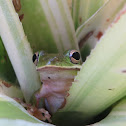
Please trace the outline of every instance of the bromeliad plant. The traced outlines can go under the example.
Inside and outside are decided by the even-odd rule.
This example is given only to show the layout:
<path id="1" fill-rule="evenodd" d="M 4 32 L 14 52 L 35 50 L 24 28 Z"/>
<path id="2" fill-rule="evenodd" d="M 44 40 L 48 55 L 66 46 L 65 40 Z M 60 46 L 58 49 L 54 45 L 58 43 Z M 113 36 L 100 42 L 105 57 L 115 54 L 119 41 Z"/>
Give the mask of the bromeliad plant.
<path id="1" fill-rule="evenodd" d="M 91 124 L 98 115 L 125 96 L 126 88 L 126 68 L 126 57 L 125 53 L 126 47 L 126 36 L 125 38 L 126 30 L 126 11 L 125 0 L 98 0 L 96 4 L 94 0 L 76 0 L 68 1 L 69 5 L 68 7 L 67 1 L 61 0 L 1 0 L 0 3 L 0 79 L 1 90 L 0 101 L 0 125 L 32 125 L 37 126 L 50 125 L 52 124 L 40 122 L 37 118 L 50 121 L 48 112 L 41 108 L 40 109 L 22 102 L 24 97 L 27 103 L 37 101 L 37 107 L 43 100 L 41 107 L 45 106 L 52 115 L 52 123 L 58 125 L 64 126 L 71 125 L 82 125 Z M 77 63 L 78 57 L 78 51 L 62 54 L 62 53 L 69 49 L 73 49 L 80 50 L 83 61 L 91 51 L 90 55 L 82 65 L 74 65 L 70 62 Z M 48 61 L 47 65 L 44 60 L 40 59 L 46 56 L 44 52 L 36 53 L 35 52 L 40 50 L 43 50 L 49 53 L 59 53 L 59 57 L 52 57 Z M 14 97 L 22 99 L 20 102 L 29 112 L 29 113 L 20 105 L 9 97 Z M 113 119 L 109 115 L 103 123 L 110 123 L 114 125 Z M 33 60 L 37 66 L 37 70 L 40 71 L 40 75 L 41 81 L 32 60 L 32 56 L 35 53 Z M 122 126 L 121 118 L 118 116 L 119 126 Z M 20 87 L 11 86 L 10 84 L 18 85 Z M 53 54 L 48 54 L 47 57 L 48 57 Z M 76 57 L 72 55 L 76 53 Z M 93 51 L 90 50 L 94 47 Z M 43 67 L 43 62 L 45 63 Z M 57 105 L 59 109 L 57 110 Z M 53 90 L 53 92 L 49 93 Z"/>

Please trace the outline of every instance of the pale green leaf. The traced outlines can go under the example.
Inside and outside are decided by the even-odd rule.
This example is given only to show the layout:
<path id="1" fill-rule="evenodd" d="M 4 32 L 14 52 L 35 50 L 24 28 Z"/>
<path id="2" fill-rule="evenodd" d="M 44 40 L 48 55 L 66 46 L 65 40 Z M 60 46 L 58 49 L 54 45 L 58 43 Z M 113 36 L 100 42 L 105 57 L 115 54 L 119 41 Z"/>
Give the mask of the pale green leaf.
<path id="1" fill-rule="evenodd" d="M 90 48 L 88 50 L 88 56 L 89 54 L 91 49 L 95 47 L 96 44 L 105 32 L 108 27 L 112 22 L 114 19 L 116 15 L 120 10 L 123 6 L 126 1 L 126 0 L 109 0 L 92 16 L 84 23 L 77 29 L 76 34 L 78 40 L 79 46 L 82 56 L 83 60 L 85 59 L 85 53 L 87 49 L 86 47 Z"/>
<path id="2" fill-rule="evenodd" d="M 19 15 L 24 14 L 24 18 L 22 20 L 23 27 L 26 34 L 33 50 L 33 52 L 40 50 L 45 50 L 46 52 L 55 53 L 59 52 L 61 53 L 69 49 L 78 49 L 78 46 L 76 38 L 75 33 L 74 27 L 72 19 L 67 2 L 66 0 L 25 0 L 21 0 L 21 3 L 22 7 L 19 13 Z"/>
<path id="3" fill-rule="evenodd" d="M 16 86 L 14 86 L 10 84 L 5 81 L 0 81 L 0 94 L 3 94 L 12 98 L 18 98 L 23 99 L 23 97 L 24 99 L 23 94 L 20 88 Z"/>
<path id="4" fill-rule="evenodd" d="M 33 116 L 28 113 L 22 106 L 12 99 L 6 96 L 0 94 L 0 126 L 26 126 L 24 125 L 31 126 L 55 126 L 48 123 L 43 122 L 39 120 Z"/>
<path id="5" fill-rule="evenodd" d="M 16 74 L 22 90 L 26 101 L 29 101 L 34 92 L 38 90 L 40 88 L 41 82 L 40 82 L 38 74 L 37 74 L 35 66 L 32 61 L 32 55 L 33 55 L 29 44 L 23 30 L 21 23 L 17 14 L 15 11 L 14 7 L 11 0 L 0 0 L 0 35 L 6 49 L 11 62 Z"/>
<path id="6" fill-rule="evenodd" d="M 126 5 L 124 8 L 118 15 L 114 21 L 101 39 L 94 50 L 93 50 L 91 54 L 87 59 L 85 63 L 83 63 L 82 68 L 78 74 L 75 78 L 75 82 L 73 83 L 69 93 L 70 94 L 66 102 L 66 106 L 55 114 L 53 120 L 57 125 L 64 123 L 65 126 L 70 125 L 81 125 L 91 121 L 93 118 L 102 112 L 114 103 L 126 95 Z"/>
<path id="7" fill-rule="evenodd" d="M 67 0 L 68 5 L 71 13 L 72 10 L 72 0 Z"/>
<path id="8" fill-rule="evenodd" d="M 3 80 L 8 82 L 12 84 L 18 84 L 18 82 L 14 71 L 8 56 L 3 44 L 1 38 L 0 39 L 0 80 Z"/>
<path id="9" fill-rule="evenodd" d="M 121 100 L 112 110 L 106 118 L 97 123 L 90 125 L 87 126 L 126 126 L 126 98 L 125 98 Z"/>
<path id="10" fill-rule="evenodd" d="M 86 21 L 97 11 L 98 11 L 98 9 L 102 7 L 105 3 L 109 1 L 110 0 L 72 0 L 72 15 L 74 23 L 75 29 L 76 29 Z"/>

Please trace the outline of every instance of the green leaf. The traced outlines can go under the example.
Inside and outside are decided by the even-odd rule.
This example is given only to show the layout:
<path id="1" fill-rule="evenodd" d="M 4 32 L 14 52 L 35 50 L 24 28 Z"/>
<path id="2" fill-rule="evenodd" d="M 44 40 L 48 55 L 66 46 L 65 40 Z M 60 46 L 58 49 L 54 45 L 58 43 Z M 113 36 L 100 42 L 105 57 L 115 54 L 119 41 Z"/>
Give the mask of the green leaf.
<path id="1" fill-rule="evenodd" d="M 76 29 L 91 17 L 99 8 L 107 2 L 110 0 L 72 0 L 72 15 L 74 23 L 75 29 Z"/>
<path id="2" fill-rule="evenodd" d="M 107 117 L 99 122 L 94 124 L 88 126 L 125 126 L 126 124 L 126 108 L 125 110 L 126 106 L 126 98 L 124 98 L 115 106 L 114 107 Z"/>
<path id="3" fill-rule="evenodd" d="M 1 38 L 0 39 L 0 80 L 3 80 L 12 84 L 14 84 L 18 85 L 18 82 L 14 71 L 8 56 L 3 44 Z"/>
<path id="4" fill-rule="evenodd" d="M 121 1 L 116 0 L 116 3 L 115 0 L 109 0 L 92 16 L 84 23 L 77 29 L 76 34 L 78 41 L 80 50 L 82 55 L 82 59 L 85 60 L 85 52 L 87 48 L 85 48 L 86 45 L 89 49 L 88 52 L 90 52 L 92 48 L 94 48 L 96 44 L 100 39 L 105 32 L 108 27 L 112 22 L 114 19 L 116 15 L 120 10 L 123 6 L 126 1 L 126 0 L 119 0 Z"/>
<path id="5" fill-rule="evenodd" d="M 70 13 L 72 10 L 72 0 L 67 0 L 67 3 L 69 7 Z"/>
<path id="6" fill-rule="evenodd" d="M 53 125 L 40 121 L 36 118 L 28 113 L 22 106 L 12 99 L 6 96 L 2 95 L 0 95 L 0 125 L 3 126 L 21 126 L 25 125 L 30 126 L 55 126 Z"/>
<path id="7" fill-rule="evenodd" d="M 69 49 L 78 49 L 78 47 L 77 40 L 76 40 L 74 27 L 72 19 L 66 0 L 29 0 L 21 0 L 21 3 L 22 7 L 20 13 L 19 11 L 19 15 L 24 14 L 24 18 L 22 20 L 23 27 L 26 34 L 33 50 L 33 52 L 35 52 L 39 50 L 45 50 L 46 52 L 55 53 L 59 52 L 61 53 Z"/>
<path id="8" fill-rule="evenodd" d="M 0 94 L 3 94 L 12 98 L 18 98 L 23 99 L 23 97 L 24 99 L 23 94 L 20 88 L 16 86 L 14 86 L 4 81 L 0 81 Z"/>
<path id="9" fill-rule="evenodd" d="M 23 30 L 21 23 L 17 14 L 16 13 L 11 0 L 0 0 L 0 34 L 4 45 L 6 49 L 11 62 L 14 69 L 19 82 L 25 98 L 27 102 L 28 101 L 29 101 L 34 92 L 38 90 L 39 89 L 41 84 L 38 74 L 37 74 L 35 66 L 32 61 L 32 55 L 33 55 L 29 44 Z"/>
<path id="10" fill-rule="evenodd" d="M 58 125 L 63 123 L 65 126 L 70 125 L 81 125 L 91 121 L 91 119 L 102 112 L 114 103 L 120 99 L 125 96 L 126 88 L 126 34 L 126 5 L 124 8 L 118 15 L 114 21 L 101 39 L 100 41 L 87 59 L 85 63 L 83 63 L 82 68 L 78 74 L 75 78 L 75 82 L 73 83 L 69 93 L 70 94 L 66 102 L 66 106 L 55 114 L 53 118 L 54 123 L 58 124 Z"/>

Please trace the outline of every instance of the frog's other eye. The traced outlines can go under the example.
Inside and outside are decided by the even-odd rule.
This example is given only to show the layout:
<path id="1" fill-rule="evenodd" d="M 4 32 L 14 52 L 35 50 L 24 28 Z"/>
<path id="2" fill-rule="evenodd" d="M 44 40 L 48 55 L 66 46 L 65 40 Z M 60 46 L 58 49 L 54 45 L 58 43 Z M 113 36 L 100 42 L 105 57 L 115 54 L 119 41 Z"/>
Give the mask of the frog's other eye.
<path id="1" fill-rule="evenodd" d="M 72 63 L 77 64 L 80 62 L 80 53 L 76 50 L 71 50 L 70 53 L 70 59 Z"/>
<path id="2" fill-rule="evenodd" d="M 32 58 L 33 63 L 36 65 L 37 65 L 39 56 L 39 53 L 38 52 L 34 54 Z"/>

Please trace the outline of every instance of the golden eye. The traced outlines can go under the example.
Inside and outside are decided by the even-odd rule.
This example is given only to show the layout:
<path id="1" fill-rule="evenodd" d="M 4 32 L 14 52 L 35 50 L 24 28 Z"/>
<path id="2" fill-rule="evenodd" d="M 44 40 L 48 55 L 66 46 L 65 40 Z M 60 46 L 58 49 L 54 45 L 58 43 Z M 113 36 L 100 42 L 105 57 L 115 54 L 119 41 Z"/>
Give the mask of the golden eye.
<path id="1" fill-rule="evenodd" d="M 37 52 L 33 55 L 32 60 L 35 65 L 37 65 L 39 57 L 39 53 Z"/>
<path id="2" fill-rule="evenodd" d="M 70 52 L 70 56 L 69 54 L 71 62 L 75 64 L 78 64 L 80 61 L 80 53 L 76 50 L 71 50 Z"/>

